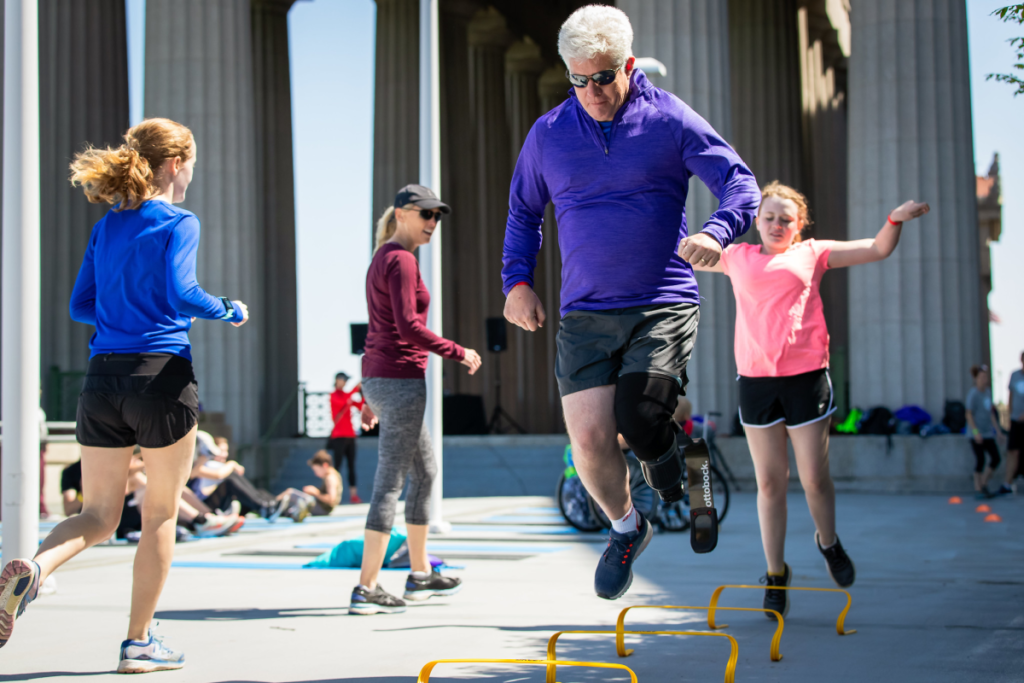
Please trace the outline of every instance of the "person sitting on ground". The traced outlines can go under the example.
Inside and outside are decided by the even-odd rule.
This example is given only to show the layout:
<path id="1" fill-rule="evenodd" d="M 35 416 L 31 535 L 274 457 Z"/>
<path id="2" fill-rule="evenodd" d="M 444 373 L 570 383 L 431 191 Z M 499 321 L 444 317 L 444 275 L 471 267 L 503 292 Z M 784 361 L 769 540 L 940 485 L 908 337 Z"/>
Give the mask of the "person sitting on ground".
<path id="1" fill-rule="evenodd" d="M 974 365 L 971 369 L 974 385 L 969 392 L 965 402 L 968 427 L 967 433 L 975 459 L 974 483 L 977 499 L 993 497 L 987 488 L 987 483 L 1000 462 L 1000 455 L 996 440 L 998 425 L 998 417 L 994 409 L 991 396 L 989 369 L 987 365 Z M 985 467 L 985 453 L 989 454 L 989 467 Z"/>
<path id="2" fill-rule="evenodd" d="M 329 515 L 334 507 L 340 504 L 342 492 L 342 479 L 340 474 L 332 464 L 331 454 L 325 450 L 319 450 L 307 463 L 322 483 L 319 487 L 307 485 L 300 491 L 290 487 L 277 496 L 277 501 L 288 500 L 288 506 L 285 515 L 292 518 L 297 522 L 301 522 L 307 515 L 320 516 Z"/>
<path id="3" fill-rule="evenodd" d="M 213 514 L 198 498 L 190 502 L 187 498 L 190 492 L 185 490 L 178 506 L 178 525 L 184 527 L 199 537 L 220 536 L 237 530 L 241 526 L 238 514 L 220 515 Z M 121 519 L 113 537 L 123 539 L 132 531 L 141 532 L 141 518 L 138 513 L 143 503 L 147 480 L 142 459 L 135 456 L 132 460 Z M 69 517 L 80 513 L 83 506 L 81 461 L 79 460 L 62 470 L 61 480 L 64 514 Z"/>
<path id="4" fill-rule="evenodd" d="M 196 454 L 189 480 L 189 489 L 212 510 L 232 510 L 243 516 L 252 511 L 269 521 L 275 521 L 283 510 L 272 494 L 255 486 L 244 476 L 245 468 L 238 462 L 228 460 L 228 443 L 225 438 L 218 445 L 208 433 L 198 431 Z"/>

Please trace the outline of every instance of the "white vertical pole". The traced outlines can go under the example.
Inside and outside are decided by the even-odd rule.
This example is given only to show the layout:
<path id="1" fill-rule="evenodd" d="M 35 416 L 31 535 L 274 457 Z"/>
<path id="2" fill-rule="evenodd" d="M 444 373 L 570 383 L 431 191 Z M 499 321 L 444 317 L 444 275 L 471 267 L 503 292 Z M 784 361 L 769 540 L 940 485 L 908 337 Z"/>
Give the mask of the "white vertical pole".
<path id="1" fill-rule="evenodd" d="M 438 0 L 420 0 L 420 71 L 419 166 L 420 184 L 430 188 L 441 198 L 440 96 Z M 443 521 L 442 504 L 443 492 L 442 377 L 441 358 L 431 354 L 426 374 L 427 398 L 425 419 L 431 438 L 437 465 L 437 474 L 431 495 L 430 528 L 434 533 L 444 533 L 450 530 L 450 525 Z M 442 337 L 442 253 L 441 242 L 443 231 L 439 230 L 434 233 L 430 244 L 421 248 L 420 263 L 422 274 L 431 294 L 431 304 L 428 316 L 428 329 Z"/>
<path id="2" fill-rule="evenodd" d="M 2 483 L 3 563 L 18 557 L 32 557 L 38 548 L 39 484 L 40 287 L 40 202 L 38 49 L 38 0 L 5 0 L 4 55 L 3 190 L 2 233 L 2 357 L 0 361 L 0 398 L 2 402 Z"/>

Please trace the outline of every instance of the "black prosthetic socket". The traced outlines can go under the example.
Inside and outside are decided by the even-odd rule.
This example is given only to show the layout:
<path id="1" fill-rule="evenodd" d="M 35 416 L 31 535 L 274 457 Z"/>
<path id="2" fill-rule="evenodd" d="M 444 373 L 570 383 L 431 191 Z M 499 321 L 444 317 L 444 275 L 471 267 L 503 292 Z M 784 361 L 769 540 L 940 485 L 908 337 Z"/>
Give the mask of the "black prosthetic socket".
<path id="1" fill-rule="evenodd" d="M 646 481 L 667 502 L 679 501 L 683 496 L 682 484 L 683 468 L 676 436 L 676 426 L 673 417 L 679 393 L 679 384 L 674 378 L 644 373 L 629 373 L 618 378 L 615 401 L 615 412 L 618 429 L 640 461 Z"/>
<path id="2" fill-rule="evenodd" d="M 684 455 L 686 463 L 691 522 L 691 546 L 695 553 L 710 553 L 717 546 L 718 534 L 718 520 L 713 498 L 709 451 L 705 442 L 701 439 L 694 439 L 690 445 L 685 448 Z"/>

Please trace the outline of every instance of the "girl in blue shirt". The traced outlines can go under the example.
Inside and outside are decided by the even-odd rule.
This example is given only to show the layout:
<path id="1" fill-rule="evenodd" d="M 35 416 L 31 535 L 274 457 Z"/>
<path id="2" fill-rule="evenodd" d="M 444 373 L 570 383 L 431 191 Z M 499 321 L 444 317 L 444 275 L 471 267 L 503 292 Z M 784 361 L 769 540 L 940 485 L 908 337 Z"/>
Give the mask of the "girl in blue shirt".
<path id="1" fill-rule="evenodd" d="M 135 560 L 130 622 L 126 640 L 121 644 L 118 672 L 133 673 L 182 668 L 185 656 L 162 643 L 151 631 L 152 617 L 172 560 L 178 503 L 192 463 L 198 419 L 198 389 L 192 366 L 188 331 L 196 317 L 242 325 L 249 319 L 245 304 L 206 293 L 195 279 L 200 226 L 194 214 L 173 205 L 184 200 L 196 163 L 196 143 L 189 128 L 166 119 L 148 119 L 126 132 L 124 144 L 116 149 L 86 149 L 72 162 L 72 185 L 81 185 L 90 203 L 109 203 L 113 208 L 94 226 L 70 302 L 71 318 L 95 326 L 89 367 L 77 410 L 76 437 L 80 444 L 84 497 L 82 513 L 64 521 L 46 537 L 34 559 L 11 560 L 0 575 L 0 647 L 10 639 L 15 619 L 36 596 L 41 582 L 69 559 L 113 534 L 120 518 L 133 448 L 140 445 L 149 480 L 142 508 L 142 534 Z"/>

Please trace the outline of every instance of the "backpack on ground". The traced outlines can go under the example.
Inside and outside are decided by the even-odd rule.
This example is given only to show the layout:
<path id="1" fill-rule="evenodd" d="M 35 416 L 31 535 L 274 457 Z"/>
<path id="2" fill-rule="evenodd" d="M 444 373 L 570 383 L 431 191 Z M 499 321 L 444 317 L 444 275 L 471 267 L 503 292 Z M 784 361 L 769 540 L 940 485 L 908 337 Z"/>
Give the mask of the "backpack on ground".
<path id="1" fill-rule="evenodd" d="M 878 406 L 868 410 L 863 416 L 858 425 L 858 434 L 889 435 L 895 433 L 896 420 L 891 411 L 887 408 L 883 406 Z"/>
<path id="2" fill-rule="evenodd" d="M 863 412 L 859 409 L 854 407 L 843 422 L 839 423 L 835 428 L 837 432 L 848 434 L 857 434 L 857 426 L 863 415 Z"/>
<path id="3" fill-rule="evenodd" d="M 963 433 L 967 425 L 966 418 L 966 408 L 963 402 L 956 400 L 946 400 L 944 408 L 944 414 L 942 422 L 952 433 L 957 434 Z"/>

